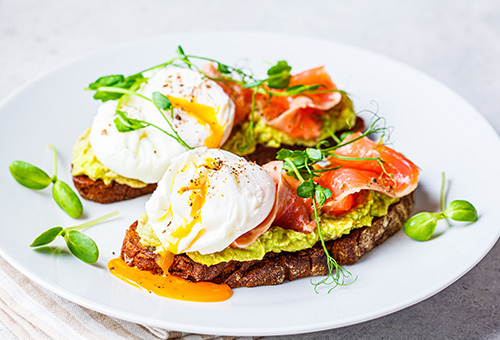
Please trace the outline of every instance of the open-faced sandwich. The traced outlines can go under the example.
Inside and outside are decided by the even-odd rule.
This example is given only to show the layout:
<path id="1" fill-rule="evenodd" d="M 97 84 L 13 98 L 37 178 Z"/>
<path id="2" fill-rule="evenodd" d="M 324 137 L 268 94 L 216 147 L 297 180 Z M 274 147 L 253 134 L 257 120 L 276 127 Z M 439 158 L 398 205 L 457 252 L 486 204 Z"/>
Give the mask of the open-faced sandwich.
<path id="1" fill-rule="evenodd" d="M 188 68 L 170 67 L 150 71 L 140 75 L 135 81 L 136 91 L 134 96 L 123 96 L 123 93 L 108 93 L 98 92 L 95 97 L 107 101 L 99 107 L 92 125 L 80 138 L 75 145 L 73 154 L 72 171 L 75 186 L 83 197 L 102 203 L 108 203 L 131 198 L 152 192 L 173 158 L 192 147 L 205 146 L 215 148 L 219 147 L 227 140 L 232 129 L 234 118 L 234 103 L 215 82 Z M 118 119 L 124 119 L 123 125 L 131 120 L 145 122 L 149 124 L 137 130 L 127 126 L 121 127 L 114 122 Z M 160 110 L 161 100 L 168 101 L 168 106 Z M 122 89 L 111 82 L 109 88 Z"/>
<path id="2" fill-rule="evenodd" d="M 351 101 L 345 93 L 338 90 L 322 66 L 294 75 L 290 74 L 291 67 L 283 60 L 268 70 L 268 78 L 260 80 L 243 71 L 206 58 L 185 55 L 180 48 L 178 57 L 166 63 L 128 77 L 117 75 L 100 78 L 88 87 L 96 92 L 95 98 L 104 102 L 99 108 L 92 125 L 78 140 L 73 151 L 72 172 L 75 186 L 83 197 L 101 203 L 109 203 L 131 198 L 152 192 L 173 158 L 188 149 L 196 147 L 222 148 L 262 164 L 274 159 L 280 147 L 298 149 L 316 145 L 319 141 L 329 138 L 342 131 L 360 131 L 363 127 L 362 120 L 356 118 Z M 192 64 L 191 59 L 201 59 L 210 61 L 202 70 Z M 121 120 L 122 125 L 129 123 L 126 127 L 116 125 L 115 120 Z"/>
<path id="3" fill-rule="evenodd" d="M 361 256 L 399 230 L 409 217 L 413 203 L 413 192 L 418 182 L 418 168 L 401 154 L 380 143 L 376 143 L 358 133 L 346 137 L 334 151 L 320 150 L 327 157 L 313 165 L 317 177 L 313 177 L 312 197 L 304 192 L 310 181 L 304 180 L 305 176 L 284 170 L 301 166 L 297 160 L 297 152 L 281 152 L 279 156 L 285 160 L 269 162 L 261 167 L 224 150 L 200 148 L 185 153 L 174 160 L 146 205 L 146 213 L 128 229 L 123 245 L 121 257 L 127 265 L 159 275 L 170 273 L 190 281 L 226 284 L 232 288 L 279 284 L 285 281 L 316 275 L 330 275 L 334 284 L 344 284 L 344 276 L 350 274 L 338 265 L 354 264 Z M 170 255 L 169 266 L 161 266 L 165 253 Z M 322 198 L 317 194 L 324 190 L 331 192 Z"/>
<path id="4" fill-rule="evenodd" d="M 322 66 L 292 76 L 289 64 L 282 60 L 269 69 L 264 80 L 243 71 L 208 58 L 185 55 L 180 47 L 177 57 L 166 63 L 126 78 L 118 75 L 100 78 L 88 88 L 96 91 L 95 98 L 103 100 L 91 129 L 76 144 L 73 165 L 75 184 L 84 197 L 103 203 L 129 198 L 155 190 L 146 205 L 146 212 L 127 230 L 120 257 L 110 262 L 110 270 L 120 278 L 151 291 L 167 286 L 172 290 L 172 278 L 234 288 L 276 284 L 308 276 L 328 275 L 318 283 L 345 284 L 350 273 L 340 265 L 354 263 L 364 254 L 399 230 L 408 218 L 413 204 L 413 192 L 418 183 L 418 168 L 401 154 L 384 145 L 382 138 L 376 143 L 366 136 L 386 130 L 376 125 L 382 120 L 376 116 L 367 130 L 363 132 L 363 123 L 354 113 L 352 103 L 345 93 L 338 90 Z M 200 70 L 192 59 L 200 59 L 211 62 Z"/>

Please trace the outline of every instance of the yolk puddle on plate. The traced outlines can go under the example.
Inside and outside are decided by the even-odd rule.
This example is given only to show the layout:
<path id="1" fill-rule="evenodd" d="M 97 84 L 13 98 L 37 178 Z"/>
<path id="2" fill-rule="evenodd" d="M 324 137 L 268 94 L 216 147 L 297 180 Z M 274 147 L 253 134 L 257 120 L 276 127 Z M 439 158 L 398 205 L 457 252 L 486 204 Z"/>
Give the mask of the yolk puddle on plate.
<path id="1" fill-rule="evenodd" d="M 168 255 L 161 256 L 157 262 L 166 275 L 155 275 L 150 272 L 127 266 L 123 259 L 119 258 L 112 259 L 108 264 L 108 268 L 112 274 L 124 281 L 147 292 L 156 294 L 156 295 L 173 299 L 198 302 L 217 302 L 224 301 L 230 298 L 232 294 L 231 288 L 225 284 L 218 284 L 207 282 L 192 283 L 167 272 L 173 260 L 173 254 L 169 253 Z"/>

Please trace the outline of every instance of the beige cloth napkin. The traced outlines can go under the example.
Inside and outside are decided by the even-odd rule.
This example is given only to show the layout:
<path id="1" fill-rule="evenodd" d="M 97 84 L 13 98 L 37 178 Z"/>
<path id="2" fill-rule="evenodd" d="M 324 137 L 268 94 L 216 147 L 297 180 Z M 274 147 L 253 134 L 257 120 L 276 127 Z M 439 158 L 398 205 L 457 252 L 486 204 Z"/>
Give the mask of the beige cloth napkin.
<path id="1" fill-rule="evenodd" d="M 201 340 L 214 339 L 223 340 L 236 339 L 236 337 L 226 337 L 205 335 L 189 334 L 140 325 L 107 316 L 80 306 L 56 295 L 34 283 L 14 268 L 4 259 L 0 256 L 0 320 L 20 339 L 74 340 L 81 339 L 146 339 L 144 340 L 171 339 Z"/>

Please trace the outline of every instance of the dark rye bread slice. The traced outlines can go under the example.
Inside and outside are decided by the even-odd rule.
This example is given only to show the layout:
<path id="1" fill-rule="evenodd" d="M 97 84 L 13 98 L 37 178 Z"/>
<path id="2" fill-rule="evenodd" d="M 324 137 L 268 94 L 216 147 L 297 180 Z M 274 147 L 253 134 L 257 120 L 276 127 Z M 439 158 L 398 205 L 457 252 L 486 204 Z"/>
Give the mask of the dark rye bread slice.
<path id="1" fill-rule="evenodd" d="M 100 203 L 111 203 L 119 201 L 131 199 L 140 196 L 151 193 L 156 189 L 157 185 L 156 183 L 147 185 L 147 186 L 140 188 L 135 188 L 112 181 L 107 185 L 101 180 L 95 181 L 84 175 L 83 175 L 73 177 L 73 182 L 80 195 L 85 199 L 91 200 Z"/>
<path id="2" fill-rule="evenodd" d="M 169 269 L 170 273 L 195 282 L 208 281 L 216 283 L 224 283 L 233 288 L 280 284 L 287 280 L 293 280 L 310 276 L 327 275 L 326 256 L 319 241 L 314 247 L 296 252 L 269 253 L 261 260 L 248 261 L 244 262 L 232 261 L 209 266 L 197 263 L 184 254 L 174 256 L 173 263 Z M 326 242 L 327 248 L 336 261 L 342 265 L 350 265 L 355 263 L 365 254 L 401 229 L 405 221 L 409 218 L 414 201 L 413 192 L 390 207 L 387 215 L 374 220 L 371 227 L 365 227 L 354 230 L 338 239 Z M 136 267 L 142 270 L 147 270 L 159 275 L 164 273 L 156 262 L 158 255 L 154 253 L 154 249 L 145 247 L 140 244 L 140 238 L 136 231 L 137 221 L 127 231 L 123 244 L 121 254 L 122 259 L 130 266 Z"/>

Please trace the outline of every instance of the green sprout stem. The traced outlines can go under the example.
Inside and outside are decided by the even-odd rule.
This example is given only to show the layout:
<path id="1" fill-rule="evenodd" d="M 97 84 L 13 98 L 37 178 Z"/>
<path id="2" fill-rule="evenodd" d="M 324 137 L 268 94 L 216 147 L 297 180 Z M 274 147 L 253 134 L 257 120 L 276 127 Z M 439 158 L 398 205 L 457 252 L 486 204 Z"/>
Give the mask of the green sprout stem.
<path id="1" fill-rule="evenodd" d="M 329 293 L 338 286 L 342 286 L 349 285 L 353 283 L 357 280 L 357 276 L 352 282 L 345 283 L 345 279 L 353 275 L 350 272 L 338 264 L 336 260 L 331 256 L 328 250 L 322 233 L 315 196 L 313 195 L 312 199 L 314 210 L 315 220 L 317 224 L 317 228 L 319 237 L 324 251 L 327 258 L 327 263 L 328 273 L 326 277 L 315 283 L 311 279 L 311 284 L 313 284 L 315 292 L 319 295 L 318 287 L 323 284 L 329 285 L 334 284 L 334 286 L 328 290 L 328 294 Z M 335 269 L 335 274 L 332 273 Z M 329 278 L 331 281 L 329 282 Z"/>
<path id="2" fill-rule="evenodd" d="M 156 128 L 165 133 L 176 140 L 189 150 L 194 149 L 188 145 L 179 135 L 165 115 L 162 109 L 151 99 L 145 96 L 134 91 L 119 88 L 115 87 L 107 87 L 98 87 L 97 91 L 117 93 L 121 93 L 139 97 L 152 103 L 158 110 L 164 118 L 167 123 L 171 129 L 175 133 L 173 135 L 153 124 L 145 121 L 140 121 L 145 124 Z"/>
<path id="3" fill-rule="evenodd" d="M 302 176 L 294 163 L 288 158 L 286 158 L 285 161 L 293 170 L 295 174 L 301 183 L 306 181 L 304 179 Z"/>
<path id="4" fill-rule="evenodd" d="M 51 179 L 53 183 L 54 182 L 57 180 L 58 165 L 57 162 L 57 152 L 54 146 L 55 145 L 49 144 L 50 149 L 51 148 L 53 156 L 53 164 L 54 174 Z"/>
<path id="5" fill-rule="evenodd" d="M 106 220 L 119 214 L 119 210 L 115 210 L 117 211 L 112 212 L 93 220 L 84 223 L 79 225 L 67 228 L 64 230 L 81 230 L 89 228 L 102 222 Z"/>

